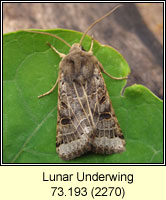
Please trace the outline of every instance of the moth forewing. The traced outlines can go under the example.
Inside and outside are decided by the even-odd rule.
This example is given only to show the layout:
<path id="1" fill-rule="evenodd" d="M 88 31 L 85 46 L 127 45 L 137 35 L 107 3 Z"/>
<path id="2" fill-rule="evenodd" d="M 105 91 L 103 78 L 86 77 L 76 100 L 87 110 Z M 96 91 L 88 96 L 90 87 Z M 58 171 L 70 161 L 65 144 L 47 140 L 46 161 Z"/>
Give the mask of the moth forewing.
<path id="1" fill-rule="evenodd" d="M 59 39 L 70 47 L 70 52 L 66 55 L 61 53 L 49 43 L 49 45 L 62 59 L 59 65 L 59 72 L 58 79 L 52 89 L 39 97 L 42 97 L 51 93 L 55 88 L 58 82 L 58 108 L 57 125 L 56 148 L 57 152 L 62 159 L 66 160 L 70 160 L 80 156 L 88 151 L 92 151 L 96 153 L 107 154 L 118 153 L 125 150 L 125 141 L 120 127 L 111 103 L 105 83 L 101 73 L 102 72 L 106 74 L 111 78 L 120 80 L 128 77 L 118 78 L 113 77 L 105 71 L 102 65 L 93 54 L 92 50 L 93 46 L 93 38 L 91 43 L 90 50 L 87 52 L 82 49 L 81 44 L 87 32 L 97 23 L 121 6 L 119 5 L 105 15 L 97 20 L 91 25 L 88 28 L 84 33 L 79 43 L 72 44 L 72 46 L 62 39 Z M 45 34 L 46 33 L 36 32 L 37 33 Z M 54 35 L 55 38 L 60 38 Z M 52 36 L 52 34 L 46 34 Z"/>
<path id="2" fill-rule="evenodd" d="M 98 77 L 98 83 L 96 91 L 97 95 L 97 103 L 96 101 L 97 107 L 97 112 L 94 114 L 98 117 L 94 117 L 97 119 L 96 122 L 96 132 L 95 137 L 92 144 L 93 147 L 92 150 L 97 153 L 108 154 L 117 153 L 121 152 L 125 150 L 125 141 L 120 127 L 113 108 L 104 80 L 100 70 L 100 67 L 96 67 L 95 72 L 96 70 L 96 77 Z M 102 63 L 98 63 L 99 66 Z"/>

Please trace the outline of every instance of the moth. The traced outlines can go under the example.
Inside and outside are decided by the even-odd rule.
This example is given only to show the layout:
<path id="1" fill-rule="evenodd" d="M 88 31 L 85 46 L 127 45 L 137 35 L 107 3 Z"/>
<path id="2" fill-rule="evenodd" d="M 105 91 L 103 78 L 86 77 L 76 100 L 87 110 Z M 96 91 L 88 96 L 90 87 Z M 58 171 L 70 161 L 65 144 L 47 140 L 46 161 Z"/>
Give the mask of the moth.
<path id="1" fill-rule="evenodd" d="M 117 78 L 113 77 L 105 71 L 102 65 L 93 54 L 93 37 L 92 39 L 90 48 L 88 52 L 83 49 L 81 44 L 88 31 L 97 23 L 109 15 L 121 5 L 118 5 L 109 12 L 89 26 L 87 30 L 84 33 L 79 43 L 72 44 L 72 46 L 61 38 L 53 34 L 35 31 L 27 31 L 42 34 L 46 34 L 58 38 L 71 48 L 67 55 L 61 53 L 54 47 L 48 43 L 49 46 L 62 58 L 59 65 L 59 72 L 57 80 L 52 89 L 45 93 L 39 96 L 39 98 L 48 95 L 55 89 L 58 83 L 58 108 L 57 125 L 56 146 L 56 150 L 60 157 L 65 160 L 70 160 L 80 156 L 90 151 L 101 154 L 109 154 L 121 152 L 125 150 L 125 142 L 122 131 L 120 127 L 110 100 L 102 74 L 103 73 L 107 74 L 111 78 L 118 80 L 126 79 L 128 77 L 123 77 Z"/>

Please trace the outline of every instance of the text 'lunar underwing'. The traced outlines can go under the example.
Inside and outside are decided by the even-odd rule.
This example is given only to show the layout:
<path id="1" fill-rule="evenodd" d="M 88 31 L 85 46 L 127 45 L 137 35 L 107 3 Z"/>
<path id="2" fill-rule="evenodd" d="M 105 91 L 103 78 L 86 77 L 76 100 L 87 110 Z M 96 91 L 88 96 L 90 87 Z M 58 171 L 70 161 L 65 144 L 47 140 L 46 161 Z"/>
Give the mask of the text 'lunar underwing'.
<path id="1" fill-rule="evenodd" d="M 109 15 L 122 5 L 118 5 L 109 12 L 90 25 L 83 35 L 79 43 L 72 44 L 72 46 L 58 36 L 53 34 L 36 31 L 26 31 L 35 33 L 44 34 L 54 37 L 60 40 L 70 47 L 70 52 L 66 55 L 57 51 L 55 47 L 48 43 L 48 44 L 62 59 L 59 65 L 59 74 L 56 83 L 50 91 L 39 96 L 39 98 L 48 95 L 55 89 L 58 83 L 58 110 L 57 125 L 56 146 L 56 150 L 60 157 L 65 160 L 70 160 L 80 156 L 87 152 L 92 151 L 96 153 L 105 154 L 119 153 L 125 150 L 125 140 L 112 106 L 101 71 L 111 78 L 118 80 L 126 79 L 128 77 L 123 77 L 117 78 L 113 77 L 105 71 L 102 65 L 93 54 L 92 50 L 93 48 L 93 37 L 92 39 L 90 48 L 88 52 L 83 49 L 81 45 L 84 38 L 88 31 L 97 23 Z"/>

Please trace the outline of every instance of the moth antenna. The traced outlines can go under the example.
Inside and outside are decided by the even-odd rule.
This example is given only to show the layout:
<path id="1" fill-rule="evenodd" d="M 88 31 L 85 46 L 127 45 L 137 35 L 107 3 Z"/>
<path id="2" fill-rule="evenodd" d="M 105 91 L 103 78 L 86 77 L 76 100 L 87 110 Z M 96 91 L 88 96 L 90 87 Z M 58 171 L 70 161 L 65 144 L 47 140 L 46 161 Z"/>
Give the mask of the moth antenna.
<path id="1" fill-rule="evenodd" d="M 116 6 L 111 10 L 103 16 L 98 19 L 91 24 L 84 33 L 79 43 L 80 47 L 81 45 L 83 40 L 88 31 L 94 27 L 97 23 L 103 20 L 103 19 L 111 14 L 117 9 L 122 6 L 124 5 L 120 4 Z"/>
<path id="2" fill-rule="evenodd" d="M 65 40 L 58 36 L 57 35 L 45 32 L 35 31 L 28 30 L 24 30 L 22 31 L 36 33 L 46 35 L 50 35 L 48 36 L 54 37 L 58 39 L 67 45 L 67 46 L 71 48 L 71 45 L 65 41 Z"/>

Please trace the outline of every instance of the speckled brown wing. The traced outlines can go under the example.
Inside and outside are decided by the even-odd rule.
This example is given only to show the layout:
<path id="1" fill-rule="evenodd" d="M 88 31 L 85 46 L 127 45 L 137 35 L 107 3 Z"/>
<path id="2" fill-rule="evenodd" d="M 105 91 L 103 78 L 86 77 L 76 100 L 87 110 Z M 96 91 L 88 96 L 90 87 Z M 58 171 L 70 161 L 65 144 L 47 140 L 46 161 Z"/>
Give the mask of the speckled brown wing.
<path id="1" fill-rule="evenodd" d="M 94 121 L 96 125 L 95 136 L 94 140 L 92 142 L 92 151 L 96 153 L 107 154 L 117 153 L 121 152 L 125 150 L 125 141 L 120 127 L 111 103 L 110 98 L 107 91 L 106 86 L 98 65 L 98 67 L 95 67 L 94 75 L 93 77 L 96 89 L 96 98 L 93 110 Z M 94 100 L 90 99 L 90 102 L 91 100 L 93 105 Z"/>
<path id="2" fill-rule="evenodd" d="M 68 83 L 64 80 L 63 73 L 60 74 L 59 88 L 58 111 L 57 133 L 56 142 L 57 151 L 60 157 L 65 160 L 70 160 L 80 156 L 86 152 L 91 150 L 91 140 L 93 133 L 94 135 L 93 130 L 91 122 L 88 115 L 87 106 L 87 102 L 83 92 L 82 86 L 78 83 L 74 82 Z"/>

